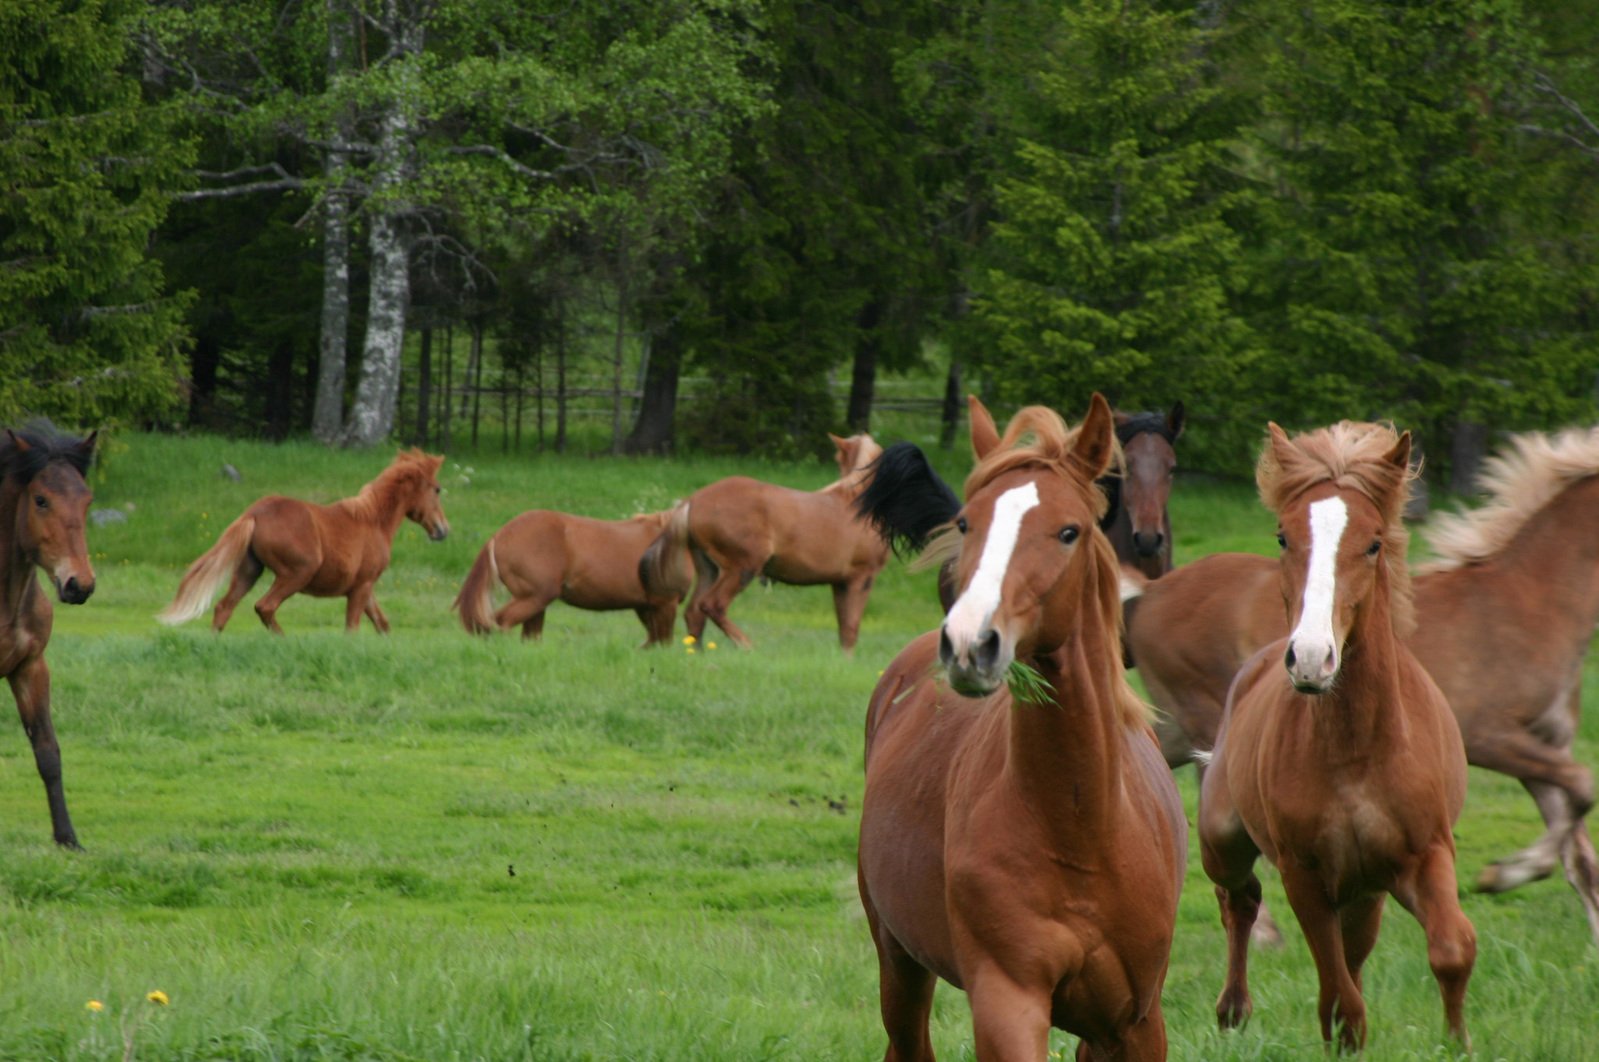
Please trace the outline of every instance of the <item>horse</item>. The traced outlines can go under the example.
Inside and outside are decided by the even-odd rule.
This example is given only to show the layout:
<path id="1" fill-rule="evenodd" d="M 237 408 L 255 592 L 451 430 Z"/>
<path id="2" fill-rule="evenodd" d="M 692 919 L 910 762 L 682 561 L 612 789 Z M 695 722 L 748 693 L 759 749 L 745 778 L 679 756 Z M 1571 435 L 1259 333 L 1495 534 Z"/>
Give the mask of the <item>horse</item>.
<path id="1" fill-rule="evenodd" d="M 406 518 L 422 526 L 434 542 L 444 539 L 450 530 L 441 505 L 437 474 L 445 458 L 413 449 L 398 453 L 391 465 L 354 495 L 325 506 L 275 494 L 258 500 L 224 530 L 213 547 L 196 559 L 183 575 L 173 602 L 156 618 L 170 626 L 188 621 L 205 611 L 225 580 L 232 583 L 216 606 L 211 626 L 220 634 L 242 598 L 267 568 L 273 570 L 274 582 L 253 607 L 263 624 L 275 634 L 283 634 L 275 613 L 288 597 L 303 592 L 318 597 L 346 597 L 346 630 L 357 631 L 363 613 L 380 634 L 391 628 L 373 593 L 373 585 L 389 564 L 393 538 Z"/>
<path id="2" fill-rule="evenodd" d="M 1227 937 L 1228 973 L 1215 1010 L 1223 1030 L 1243 1024 L 1253 1010 L 1247 983 L 1248 940 L 1262 894 L 1253 866 L 1263 853 L 1276 867 L 1318 970 L 1321 1037 L 1345 1050 L 1360 1050 L 1366 1039 L 1366 1008 L 1361 992 L 1361 971 L 1377 939 L 1386 895 L 1391 895 L 1421 922 L 1451 1036 L 1468 1043 L 1462 1007 L 1476 952 L 1475 933 L 1457 898 L 1453 828 L 1466 798 L 1466 760 L 1458 725 L 1441 690 L 1399 636 L 1414 625 L 1402 511 L 1409 494 L 1411 438 L 1384 426 L 1345 422 L 1291 439 L 1274 423 L 1256 472 L 1262 500 L 1279 518 L 1279 584 L 1292 631 L 1251 656 L 1232 683 L 1210 765 L 1201 783 L 1197 821 L 1203 868 L 1214 884 Z"/>
<path id="3" fill-rule="evenodd" d="M 53 426 L 41 420 L 16 431 L 8 429 L 0 443 L 0 655 L 0 672 L 8 680 L 46 792 L 55 844 L 75 851 L 81 848 L 65 802 L 60 751 L 50 712 L 50 673 L 44 656 L 53 627 L 53 605 L 37 583 L 36 568 L 45 572 L 62 604 L 81 605 L 93 594 L 96 582 L 83 531 L 92 494 L 84 479 L 93 457 L 98 431 L 80 439 L 58 433 Z"/>
<path id="4" fill-rule="evenodd" d="M 957 515 L 959 596 L 940 629 L 913 640 L 886 669 L 871 696 L 866 723 L 866 777 L 858 851 L 858 886 L 879 960 L 881 1017 L 889 1038 L 888 1060 L 931 1060 L 928 1018 L 938 977 L 967 992 L 979 1059 L 1041 1059 L 1052 1024 L 1082 1038 L 1077 1058 L 1164 1059 L 1167 1045 L 1161 1002 L 1186 857 L 1187 825 L 1174 782 L 1121 664 L 1116 558 L 1098 522 L 1106 500 L 1094 484 L 1115 455 L 1110 406 L 1096 393 L 1078 430 L 1070 432 L 1055 412 L 1036 405 L 1019 411 L 1002 437 L 978 400 L 969 399 L 975 466 L 965 485 L 966 503 Z M 1015 673 L 1032 679 L 1007 685 Z"/>
<path id="5" fill-rule="evenodd" d="M 458 609 L 463 627 L 470 633 L 486 633 L 521 625 L 523 639 L 540 638 L 547 608 L 555 600 L 593 611 L 633 609 L 644 624 L 647 636 L 644 648 L 670 642 L 678 604 L 692 582 L 692 568 L 685 549 L 657 555 L 667 568 L 655 574 L 655 584 L 669 587 L 671 592 L 656 595 L 647 590 L 641 568 L 644 552 L 673 519 L 686 520 L 686 509 L 681 504 L 674 509 L 610 521 L 545 510 L 526 511 L 503 525 L 482 548 L 451 608 Z M 510 592 L 512 600 L 494 612 L 492 601 L 496 582 Z"/>
<path id="6" fill-rule="evenodd" d="M 1152 581 L 1172 569 L 1172 538 L 1168 504 L 1176 461 L 1175 444 L 1185 428 L 1185 408 L 1180 400 L 1167 412 L 1115 413 L 1116 434 L 1122 457 L 1097 483 L 1109 500 L 1100 524 L 1122 564 Z M 938 531 L 947 526 L 961 506 L 960 499 L 933 469 L 924 454 L 915 444 L 904 442 L 889 446 L 871 470 L 870 477 L 857 502 L 857 511 L 883 534 L 900 554 L 921 552 Z M 938 588 L 941 606 L 947 612 L 954 600 L 953 572 L 947 560 L 940 568 Z"/>
<path id="7" fill-rule="evenodd" d="M 694 586 L 683 614 L 688 634 L 698 641 L 709 618 L 740 648 L 751 648 L 750 638 L 727 617 L 730 603 L 756 576 L 791 585 L 831 585 L 842 649 L 852 653 L 874 578 L 887 561 L 889 545 L 869 523 L 856 517 L 852 506 L 864 482 L 866 467 L 883 452 L 869 434 L 860 434 L 846 438 L 831 435 L 841 479 L 814 492 L 804 492 L 741 476 L 722 479 L 697 490 L 687 498 L 684 519 L 671 521 L 646 552 L 640 568 L 646 590 L 659 598 L 673 594 L 676 582 L 659 574 L 672 568 L 662 559 L 687 547 L 695 568 Z"/>
<path id="8" fill-rule="evenodd" d="M 1594 801 L 1592 774 L 1573 758 L 1584 655 L 1599 618 L 1599 503 L 1599 428 L 1516 435 L 1486 463 L 1480 483 L 1488 499 L 1479 509 L 1435 516 L 1429 537 L 1438 560 L 1416 569 L 1412 590 L 1418 625 L 1407 644 L 1443 691 L 1460 726 L 1469 763 L 1516 778 L 1533 795 L 1547 830 L 1534 844 L 1485 868 L 1476 883 L 1479 891 L 1502 892 L 1548 875 L 1559 862 L 1585 909 L 1593 940 L 1599 946 L 1599 863 L 1583 817 Z M 1163 715 L 1156 724 L 1169 763 L 1175 768 L 1214 744 L 1227 688 L 1237 670 L 1255 650 L 1287 633 L 1274 560 L 1250 554 L 1215 554 L 1179 567 L 1127 604 L 1127 642 L 1150 696 Z"/>

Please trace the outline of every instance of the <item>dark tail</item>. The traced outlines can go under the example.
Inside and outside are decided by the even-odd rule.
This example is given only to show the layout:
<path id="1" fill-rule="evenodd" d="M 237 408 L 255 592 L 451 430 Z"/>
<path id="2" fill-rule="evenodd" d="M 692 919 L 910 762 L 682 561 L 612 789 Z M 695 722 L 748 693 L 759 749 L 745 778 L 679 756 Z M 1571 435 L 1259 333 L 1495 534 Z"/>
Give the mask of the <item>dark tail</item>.
<path id="1" fill-rule="evenodd" d="M 499 629 L 492 616 L 492 600 L 494 585 L 499 574 L 495 552 L 495 539 L 492 535 L 482 548 L 452 605 L 460 614 L 461 623 L 467 632 L 477 634 L 491 633 Z"/>
<path id="2" fill-rule="evenodd" d="M 685 597 L 693 586 L 694 573 L 688 551 L 688 522 L 689 504 L 683 501 L 674 508 L 661 535 L 642 553 L 638 566 L 639 578 L 647 593 L 653 597 Z"/>
<path id="3" fill-rule="evenodd" d="M 920 448 L 908 441 L 889 446 L 868 469 L 868 484 L 855 503 L 855 511 L 891 543 L 896 553 L 918 552 L 925 547 L 932 532 L 953 519 L 963 505 L 954 490 L 934 472 Z"/>

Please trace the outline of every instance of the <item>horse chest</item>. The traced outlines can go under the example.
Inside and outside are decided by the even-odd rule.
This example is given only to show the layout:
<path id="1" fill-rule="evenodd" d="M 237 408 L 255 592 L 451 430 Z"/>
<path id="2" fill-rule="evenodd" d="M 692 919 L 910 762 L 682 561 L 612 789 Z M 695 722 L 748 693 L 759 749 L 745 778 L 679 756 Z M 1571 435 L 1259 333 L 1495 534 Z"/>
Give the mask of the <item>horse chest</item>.
<path id="1" fill-rule="evenodd" d="M 1310 822 L 1282 828 L 1279 840 L 1283 855 L 1318 873 L 1337 895 L 1342 887 L 1384 881 L 1392 873 L 1399 857 L 1408 850 L 1406 829 L 1389 796 L 1380 795 L 1359 784 L 1336 787 L 1330 800 L 1323 800 Z"/>
<path id="2" fill-rule="evenodd" d="M 40 652 L 45 643 L 26 626 L 12 620 L 0 623 L 0 675 L 11 675 L 20 665 Z"/>

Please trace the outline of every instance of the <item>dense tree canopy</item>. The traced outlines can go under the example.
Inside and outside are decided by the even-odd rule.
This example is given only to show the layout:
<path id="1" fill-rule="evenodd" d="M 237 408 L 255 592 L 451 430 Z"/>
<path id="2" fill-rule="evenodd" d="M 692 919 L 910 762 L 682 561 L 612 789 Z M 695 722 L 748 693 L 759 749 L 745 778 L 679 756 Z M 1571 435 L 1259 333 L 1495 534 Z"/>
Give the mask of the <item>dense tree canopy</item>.
<path id="1" fill-rule="evenodd" d="M 19 0 L 0 11 L 0 365 L 0 413 L 133 417 L 364 445 L 398 437 L 448 445 L 458 424 L 494 417 L 497 437 L 659 452 L 675 446 L 782 453 L 821 450 L 825 432 L 869 427 L 881 374 L 915 372 L 930 395 L 963 382 L 1003 408 L 1034 400 L 1076 410 L 1097 389 L 1125 408 L 1190 408 L 1185 464 L 1241 471 L 1267 418 L 1298 426 L 1345 417 L 1389 417 L 1417 430 L 1433 470 L 1464 477 L 1495 431 L 1594 419 L 1599 373 L 1594 317 L 1599 281 L 1599 27 L 1546 0 L 1262 3 L 799 0 L 534 0 Z"/>

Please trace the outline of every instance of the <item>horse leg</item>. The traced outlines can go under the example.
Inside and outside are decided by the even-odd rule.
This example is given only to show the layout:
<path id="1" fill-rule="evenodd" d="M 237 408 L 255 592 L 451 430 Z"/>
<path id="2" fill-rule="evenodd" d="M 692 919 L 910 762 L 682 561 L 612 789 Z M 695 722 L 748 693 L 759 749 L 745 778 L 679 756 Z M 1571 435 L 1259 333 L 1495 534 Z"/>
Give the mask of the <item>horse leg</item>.
<path id="1" fill-rule="evenodd" d="M 860 624 L 874 578 L 868 574 L 832 586 L 840 643 L 846 654 L 851 655 L 857 642 Z"/>
<path id="2" fill-rule="evenodd" d="M 1302 929 L 1316 966 L 1319 980 L 1318 1013 L 1323 1040 L 1331 1043 L 1336 1032 L 1339 1050 L 1354 1052 L 1363 1049 L 1367 1029 L 1365 1005 L 1359 988 L 1350 974 L 1348 961 L 1344 951 L 1344 937 L 1339 917 L 1313 876 L 1286 860 L 1281 870 L 1285 891 Z"/>
<path id="3" fill-rule="evenodd" d="M 363 612 L 379 633 L 386 634 L 390 632 L 390 624 L 378 603 L 374 593 L 369 592 L 366 604 Z"/>
<path id="4" fill-rule="evenodd" d="M 707 619 L 703 601 L 720 573 L 714 561 L 700 548 L 694 547 L 690 551 L 696 574 L 693 589 L 685 606 L 684 613 L 686 632 L 696 642 L 700 642 Z"/>
<path id="5" fill-rule="evenodd" d="M 1347 904 L 1338 911 L 1343 941 L 1343 949 L 1347 970 L 1357 989 L 1363 992 L 1361 970 L 1375 945 L 1381 925 L 1385 896 L 1380 893 L 1368 899 L 1364 898 L 1355 900 Z"/>
<path id="6" fill-rule="evenodd" d="M 646 640 L 640 648 L 647 648 L 668 643 L 670 641 L 676 613 L 676 604 L 663 605 L 647 605 L 636 608 L 635 612 L 646 629 Z"/>
<path id="7" fill-rule="evenodd" d="M 254 608 L 262 623 L 272 632 L 280 635 L 284 632 L 275 619 L 276 611 L 287 598 L 298 592 L 308 585 L 315 573 L 314 569 L 309 568 L 299 571 L 276 571 L 273 584 L 255 604 Z M 347 609 L 347 627 L 349 626 Z"/>
<path id="8" fill-rule="evenodd" d="M 1537 802 L 1548 827 L 1545 836 L 1527 848 L 1482 870 L 1476 886 L 1479 891 L 1502 892 L 1549 875 L 1558 859 L 1560 835 L 1555 822 L 1568 822 L 1585 814 L 1593 803 L 1594 792 L 1591 772 L 1571 758 L 1569 748 L 1548 744 L 1521 730 L 1494 735 L 1493 741 L 1478 739 L 1468 748 L 1468 760 L 1473 764 L 1517 778 Z M 1564 806 L 1540 797 L 1539 786 L 1559 788 L 1565 797 Z M 1558 819 L 1551 819 L 1551 812 L 1558 809 Z"/>
<path id="9" fill-rule="evenodd" d="M 48 668 L 42 654 L 26 661 L 11 672 L 8 678 L 24 728 L 33 750 L 37 769 L 46 790 L 55 843 L 76 851 L 81 848 L 70 820 L 64 796 L 60 752 L 50 712 L 50 684 Z"/>
<path id="10" fill-rule="evenodd" d="M 861 895 L 879 962 L 881 1019 L 890 1042 L 884 1057 L 886 1062 L 933 1062 L 935 1057 L 929 1034 L 929 1020 L 937 978 L 912 958 L 884 927 L 862 884 Z"/>
<path id="11" fill-rule="evenodd" d="M 1009 1060 L 1046 1058 L 1051 1020 L 1051 1000 L 1048 994 L 1030 990 L 1019 984 L 996 966 L 990 966 L 974 974 L 967 989 L 972 1013 L 976 1056 L 980 1059 Z"/>
<path id="12" fill-rule="evenodd" d="M 1568 881 L 1576 892 L 1584 907 L 1595 944 L 1599 947 L 1599 863 L 1584 817 L 1575 821 L 1561 849 L 1561 858 Z"/>
<path id="13" fill-rule="evenodd" d="M 264 570 L 263 566 L 252 550 L 247 550 L 235 570 L 228 590 L 215 607 L 212 624 L 214 631 L 221 633 L 241 599 L 255 584 Z"/>
<path id="14" fill-rule="evenodd" d="M 718 564 L 719 571 L 714 581 L 698 602 L 702 615 L 699 626 L 703 630 L 704 618 L 709 618 L 740 648 L 750 649 L 752 644 L 747 635 L 728 618 L 727 611 L 731 602 L 754 577 L 759 567 L 745 568 Z M 698 639 L 699 635 L 690 627 L 690 634 Z M 699 588 L 697 584 L 695 594 L 699 596 Z"/>
<path id="15" fill-rule="evenodd" d="M 1429 964 L 1439 985 L 1449 1033 L 1464 1046 L 1469 1047 L 1469 1039 L 1463 1019 L 1463 1002 L 1476 957 L 1476 932 L 1459 905 L 1453 852 L 1447 844 L 1434 844 L 1395 884 L 1393 895 L 1420 921 L 1427 939 Z"/>
<path id="16" fill-rule="evenodd" d="M 1168 1042 L 1160 1001 L 1157 997 L 1143 1019 L 1123 1031 L 1120 1041 L 1109 1045 L 1094 1043 L 1086 1039 L 1080 1040 L 1076 1054 L 1077 1062 L 1145 1062 L 1163 1062 L 1168 1056 Z"/>
<path id="17" fill-rule="evenodd" d="M 1245 1025 L 1253 1009 L 1247 982 L 1248 945 L 1252 928 L 1261 909 L 1261 885 L 1253 869 L 1260 851 L 1236 814 L 1226 790 L 1213 779 L 1202 790 L 1197 824 L 1204 870 L 1214 884 L 1227 943 L 1227 973 L 1216 1007 L 1218 1026 L 1224 1030 Z"/>
<path id="18" fill-rule="evenodd" d="M 524 640 L 535 640 L 541 637 L 545 611 L 555 597 L 541 592 L 530 596 L 515 597 L 495 613 L 495 622 L 502 631 L 520 625 L 523 629 L 522 636 Z"/>

